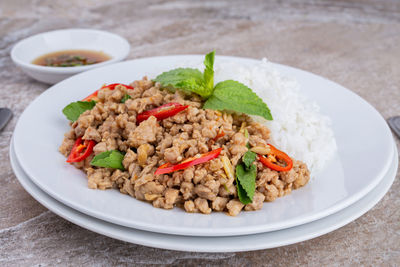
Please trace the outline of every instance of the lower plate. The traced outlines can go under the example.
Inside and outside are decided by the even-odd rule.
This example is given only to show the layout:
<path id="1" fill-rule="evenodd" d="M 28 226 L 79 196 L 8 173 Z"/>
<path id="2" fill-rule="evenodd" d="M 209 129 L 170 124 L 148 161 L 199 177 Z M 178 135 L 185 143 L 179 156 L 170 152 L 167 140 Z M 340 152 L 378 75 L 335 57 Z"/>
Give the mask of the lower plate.
<path id="1" fill-rule="evenodd" d="M 203 252 L 228 252 L 247 251 L 271 248 L 292 244 L 317 237 L 335 230 L 347 224 L 361 216 L 373 207 L 386 194 L 393 182 L 398 168 L 397 148 L 393 147 L 395 151 L 392 162 L 388 172 L 382 180 L 373 190 L 360 200 L 348 207 L 334 214 L 319 220 L 287 229 L 264 233 L 250 235 L 226 237 L 203 237 L 170 235 L 143 231 L 121 226 L 103 221 L 86 215 L 64 205 L 48 195 L 36 186 L 24 172 L 19 165 L 16 159 L 12 143 L 10 149 L 10 158 L 12 167 L 17 178 L 27 192 L 48 209 L 67 220 L 80 226 L 103 235 L 128 242 L 146 246 L 173 250 Z"/>

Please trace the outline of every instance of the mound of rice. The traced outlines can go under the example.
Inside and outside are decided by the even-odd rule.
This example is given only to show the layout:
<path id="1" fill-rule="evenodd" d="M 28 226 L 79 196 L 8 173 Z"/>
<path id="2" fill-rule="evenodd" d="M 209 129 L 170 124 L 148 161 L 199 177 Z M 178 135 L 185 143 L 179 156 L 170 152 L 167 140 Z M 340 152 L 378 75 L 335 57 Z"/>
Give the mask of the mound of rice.
<path id="1" fill-rule="evenodd" d="M 306 163 L 311 171 L 311 175 L 315 176 L 333 156 L 337 148 L 331 125 L 330 119 L 319 112 L 319 106 L 312 102 L 299 92 L 300 86 L 296 80 L 285 77 L 276 70 L 272 64 L 265 59 L 256 64 L 246 65 L 225 61 L 219 62 L 217 56 L 214 68 L 215 74 L 215 84 L 221 81 L 230 79 L 238 81 L 246 85 L 254 91 L 257 95 L 263 99 L 270 109 L 273 117 L 273 121 L 268 121 L 256 116 L 252 118 L 267 125 L 271 131 L 271 143 L 291 156 Z M 203 71 L 203 65 L 198 62 L 183 62 L 176 67 L 190 67 L 197 68 Z"/>

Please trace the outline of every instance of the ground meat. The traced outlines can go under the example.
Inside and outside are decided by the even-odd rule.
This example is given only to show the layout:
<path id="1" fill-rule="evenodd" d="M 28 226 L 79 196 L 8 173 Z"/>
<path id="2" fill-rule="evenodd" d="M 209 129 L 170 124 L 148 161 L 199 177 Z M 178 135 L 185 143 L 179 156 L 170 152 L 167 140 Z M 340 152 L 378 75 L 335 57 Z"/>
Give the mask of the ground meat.
<path id="1" fill-rule="evenodd" d="M 207 200 L 199 197 L 195 199 L 194 203 L 197 209 L 202 213 L 207 214 L 211 213 L 211 209 L 208 204 Z"/>
<path id="2" fill-rule="evenodd" d="M 268 168 L 264 168 L 261 164 L 261 167 L 257 174 L 256 186 L 259 187 L 261 187 L 266 184 L 271 182 L 274 178 L 275 179 L 279 178 L 279 173 Z"/>
<path id="3" fill-rule="evenodd" d="M 271 202 L 275 200 L 279 195 L 279 191 L 274 185 L 270 184 L 266 184 L 264 188 L 266 190 L 262 193 L 264 193 L 266 201 Z"/>
<path id="4" fill-rule="evenodd" d="M 222 211 L 224 210 L 229 199 L 228 198 L 220 197 L 216 197 L 214 201 L 212 203 L 212 209 L 216 211 Z"/>
<path id="5" fill-rule="evenodd" d="M 105 189 L 111 188 L 113 187 L 113 183 L 111 180 L 111 172 L 107 169 L 101 168 L 103 169 L 94 169 L 90 168 L 87 170 L 88 178 L 88 187 L 94 189 L 100 189 L 104 190 Z"/>
<path id="6" fill-rule="evenodd" d="M 254 197 L 253 195 L 253 199 L 252 203 L 246 205 L 245 208 L 246 211 L 252 211 L 261 209 L 263 205 L 264 199 L 265 201 L 265 197 L 262 193 L 256 192 L 255 193 Z"/>
<path id="7" fill-rule="evenodd" d="M 59 150 L 64 156 L 68 157 L 75 142 L 75 131 L 73 130 L 71 130 L 64 135 L 64 139 L 60 147 L 59 146 Z"/>
<path id="8" fill-rule="evenodd" d="M 194 192 L 200 197 L 210 200 L 214 200 L 216 197 L 216 193 L 212 192 L 213 191 L 209 188 L 201 184 L 199 185 L 198 185 L 194 188 Z"/>
<path id="9" fill-rule="evenodd" d="M 179 147 L 174 146 L 174 147 L 166 149 L 164 153 L 164 160 L 167 162 L 176 163 L 181 160 L 182 160 L 182 157 L 180 152 Z"/>
<path id="10" fill-rule="evenodd" d="M 105 142 L 99 142 L 101 143 L 97 143 L 94 147 L 93 150 L 95 154 L 96 155 L 107 151 L 107 146 Z"/>
<path id="11" fill-rule="evenodd" d="M 135 192 L 133 187 L 132 180 L 124 180 L 124 182 L 120 188 L 120 192 L 124 194 L 128 194 L 133 197 L 135 197 Z"/>
<path id="12" fill-rule="evenodd" d="M 178 190 L 174 189 L 167 189 L 165 192 L 165 200 L 166 204 L 173 206 L 176 202 L 178 198 L 179 192 Z"/>
<path id="13" fill-rule="evenodd" d="M 186 212 L 192 212 L 190 213 L 197 212 L 198 212 L 198 210 L 195 205 L 193 201 L 191 200 L 187 200 L 189 201 L 185 201 L 184 204 L 184 208 Z"/>
<path id="14" fill-rule="evenodd" d="M 137 154 L 130 149 L 128 149 L 124 157 L 123 162 L 122 162 L 125 169 L 128 169 L 131 164 L 135 162 L 137 158 Z"/>
<path id="15" fill-rule="evenodd" d="M 172 207 L 170 204 L 167 208 L 165 204 L 165 199 L 164 197 L 160 197 L 156 199 L 152 202 L 152 205 L 157 208 L 172 209 Z"/>
<path id="16" fill-rule="evenodd" d="M 193 183 L 189 182 L 183 182 L 182 181 L 180 190 L 181 192 L 184 200 L 185 199 L 191 199 L 195 194 L 194 187 Z"/>
<path id="17" fill-rule="evenodd" d="M 190 167 L 186 169 L 183 172 L 183 177 L 186 182 L 191 182 L 194 177 L 194 167 Z"/>
<path id="18" fill-rule="evenodd" d="M 296 179 L 293 183 L 293 184 L 294 190 L 303 186 L 309 181 L 310 177 L 310 173 L 306 165 L 303 163 L 299 161 L 296 161 L 293 168 L 297 173 L 298 174 Z"/>
<path id="19" fill-rule="evenodd" d="M 259 123 L 254 122 L 249 116 L 202 109 L 202 100 L 198 97 L 185 94 L 178 90 L 172 93 L 167 90 L 161 90 L 160 86 L 146 78 L 133 82 L 134 91 L 122 85 L 116 86 L 114 90 L 106 89 L 99 90 L 95 107 L 82 113 L 76 122 L 72 123 L 70 131 L 66 133 L 59 150 L 67 158 L 77 138 L 81 137 L 85 140 L 92 140 L 96 142 L 91 155 L 86 160 L 72 164 L 87 174 L 89 188 L 98 189 L 116 188 L 122 193 L 147 202 L 158 208 L 171 209 L 176 206 L 183 207 L 186 212 L 197 212 L 208 214 L 212 211 L 226 212 L 232 216 L 238 215 L 242 209 L 248 211 L 261 209 L 264 201 L 272 201 L 289 193 L 294 189 L 304 186 L 309 180 L 310 174 L 305 164 L 294 160 L 293 168 L 287 172 L 279 172 L 269 169 L 259 162 L 255 163 L 257 167 L 256 188 L 252 203 L 245 205 L 240 202 L 238 198 L 234 171 L 249 147 L 258 153 L 268 153 L 269 129 Z M 222 148 L 220 156 L 207 162 L 168 174 L 154 175 L 155 170 L 163 164 L 178 164 L 190 158 L 200 158 L 202 154 L 218 148 Z M 188 105 L 188 108 L 168 118 L 158 121 L 154 115 L 138 124 L 136 119 L 138 114 L 171 102 Z M 118 150 L 125 154 L 122 163 L 124 170 L 90 166 L 93 156 L 110 150 Z M 121 99 L 128 94 L 131 98 L 121 104 Z"/>
<path id="20" fill-rule="evenodd" d="M 228 214 L 231 216 L 235 216 L 238 215 L 244 206 L 239 200 L 233 199 L 228 202 L 226 206 L 228 210 Z"/>
<path id="21" fill-rule="evenodd" d="M 157 122 L 157 119 L 153 116 L 150 117 L 150 118 L 144 121 L 137 127 L 135 129 L 129 136 L 128 139 L 128 144 L 131 146 L 136 148 L 143 144 L 154 142 L 156 139 L 156 134 L 160 127 L 159 126 Z"/>
<path id="22" fill-rule="evenodd" d="M 94 128 L 90 126 L 90 127 L 87 128 L 83 137 L 81 138 L 84 140 L 93 140 L 97 142 L 100 142 L 102 138 L 99 132 Z"/>

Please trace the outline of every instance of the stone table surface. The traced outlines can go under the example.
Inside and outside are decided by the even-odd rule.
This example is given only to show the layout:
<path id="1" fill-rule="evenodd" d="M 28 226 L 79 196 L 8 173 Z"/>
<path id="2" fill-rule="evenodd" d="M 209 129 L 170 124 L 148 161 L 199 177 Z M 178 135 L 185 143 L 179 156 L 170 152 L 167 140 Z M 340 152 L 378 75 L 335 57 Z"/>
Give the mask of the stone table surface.
<path id="1" fill-rule="evenodd" d="M 132 47 L 128 59 L 160 55 L 205 53 L 215 48 L 218 54 L 257 58 L 267 57 L 272 61 L 304 69 L 333 80 L 352 90 L 373 105 L 386 119 L 400 113 L 400 0 L 376 1 L 372 0 L 330 1 L 315 0 L 269 1 L 168 1 L 162 0 L 140 1 L 79 0 L 65 1 L 39 0 L 32 1 L 12 0 L 2 0 L 0 5 L 0 106 L 13 109 L 14 117 L 0 134 L 0 193 L 2 200 L 0 206 L 0 266 L 16 266 L 93 265 L 97 266 L 130 265 L 163 265 L 296 266 L 300 265 L 321 266 L 361 265 L 368 266 L 400 266 L 400 192 L 399 171 L 391 189 L 375 207 L 355 221 L 333 232 L 311 240 L 279 248 L 251 252 L 233 253 L 190 253 L 151 248 L 115 240 L 84 229 L 65 220 L 49 211 L 30 196 L 21 186 L 14 175 L 10 165 L 8 150 L 13 130 L 21 113 L 30 102 L 50 86 L 32 80 L 13 65 L 9 55 L 11 48 L 16 42 L 33 34 L 56 29 L 77 27 L 107 30 L 121 35 L 128 39 Z M 397 146 L 400 150 L 400 142 L 396 139 Z"/>

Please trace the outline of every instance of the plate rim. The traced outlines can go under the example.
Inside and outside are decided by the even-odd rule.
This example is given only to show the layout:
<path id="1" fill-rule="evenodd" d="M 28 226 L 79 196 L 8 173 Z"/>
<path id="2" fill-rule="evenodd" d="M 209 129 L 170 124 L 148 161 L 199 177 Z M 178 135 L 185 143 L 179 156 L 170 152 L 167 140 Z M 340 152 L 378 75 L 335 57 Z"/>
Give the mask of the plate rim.
<path id="1" fill-rule="evenodd" d="M 215 229 L 210 233 L 205 229 L 198 230 L 188 227 L 176 227 L 169 226 L 165 228 L 160 228 L 160 225 L 149 225 L 148 223 L 136 222 L 132 223 L 110 215 L 106 216 L 93 211 L 64 199 L 42 185 L 38 179 L 31 179 L 37 186 L 57 200 L 76 210 L 80 211 L 96 218 L 125 226 L 139 229 L 147 231 L 152 231 L 162 233 L 180 235 L 205 236 L 223 236 L 244 235 L 277 230 L 291 227 L 303 224 L 317 220 L 327 216 L 347 207 L 363 197 L 369 192 L 380 182 L 390 166 L 390 160 L 388 160 L 375 180 L 356 194 L 354 194 L 344 200 L 342 200 L 323 211 L 309 215 L 301 219 L 292 219 L 283 224 L 266 227 L 262 225 L 254 226 L 238 231 L 238 227 L 222 228 L 218 228 L 217 233 Z M 361 97 L 352 91 L 344 87 L 337 83 L 316 74 L 286 65 L 271 62 L 272 64 L 287 68 L 292 71 L 296 71 L 304 73 L 308 75 L 312 75 L 327 82 L 339 87 L 343 90 L 355 96 L 360 101 L 367 105 L 378 115 L 380 119 L 384 121 L 383 117 L 374 107 Z M 199 57 L 203 58 L 203 55 L 170 55 L 166 56 L 146 57 L 117 63 L 87 71 L 94 72 L 104 68 L 109 68 L 116 65 L 129 64 L 134 61 L 149 60 L 155 60 L 161 58 L 174 58 Z M 16 125 L 14 134 L 19 129 L 20 121 L 27 109 L 37 101 L 41 96 L 51 92 L 47 90 L 31 102 L 21 115 Z M 251 58 L 226 56 L 218 56 L 221 58 L 231 60 L 238 60 L 255 62 L 259 62 L 259 60 Z M 26 166 L 20 159 L 17 152 L 15 153 L 23 170 L 28 173 Z M 73 76 L 65 80 L 60 82 L 61 83 L 80 75 L 85 75 L 85 72 Z M 389 128 L 385 122 L 384 126 L 392 138 Z M 18 147 L 17 143 L 14 147 Z M 392 144 L 395 141 L 391 140 Z M 394 152 L 391 150 L 391 154 Z"/>
<path id="2" fill-rule="evenodd" d="M 318 220 L 289 228 L 275 231 L 249 235 L 231 236 L 206 237 L 174 235 L 144 231 L 115 224 L 95 218 L 80 212 L 56 200 L 39 188 L 29 177 L 26 173 L 21 173 L 17 176 L 16 168 L 20 168 L 22 172 L 24 172 L 17 161 L 12 142 L 9 149 L 9 157 L 12 169 L 18 181 L 27 192 L 41 204 L 59 216 L 81 227 L 105 236 L 131 243 L 150 247 L 180 251 L 195 252 L 212 252 L 216 253 L 233 252 L 240 252 L 274 248 L 293 244 L 305 241 L 321 236 L 338 229 L 357 219 L 373 208 L 386 194 L 390 189 L 396 177 L 399 163 L 397 159 L 398 150 L 396 144 L 393 143 L 394 154 L 392 158 L 393 171 L 390 167 L 388 172 L 377 186 L 382 186 L 379 191 L 375 188 L 369 193 L 358 201 L 338 212 Z M 212 247 L 217 239 L 228 240 L 223 244 L 237 244 L 239 240 L 247 237 L 254 237 L 254 240 L 261 240 L 259 244 L 255 245 L 249 241 L 250 245 L 240 246 L 236 248 L 224 246 Z M 277 242 L 267 243 L 271 240 L 267 235 L 277 234 L 281 234 L 289 231 L 295 235 L 294 231 L 302 232 L 296 237 L 289 237 L 285 239 L 279 238 Z M 198 246 L 199 242 L 194 241 L 207 239 L 212 246 Z M 47 201 L 33 193 L 35 190 L 47 198 Z M 324 225 L 323 229 L 315 230 L 318 228 L 309 226 L 318 225 Z M 307 227 L 314 233 L 308 233 L 301 229 Z M 76 216 L 73 218 L 65 214 L 65 210 Z M 364 201 L 362 208 L 353 206 L 361 203 L 360 201 Z M 32 185 L 28 185 L 23 178 L 26 178 L 31 184 Z M 336 222 L 331 222 L 332 218 L 336 218 Z M 338 218 L 339 215 L 345 216 L 345 218 Z M 356 212 L 348 212 L 353 208 Z M 172 239 L 175 243 L 174 245 L 170 244 Z M 373 199 L 364 200 L 369 196 Z M 147 240 L 150 235 L 152 241 Z M 161 239 L 169 241 L 160 242 Z M 54 203 L 50 205 L 48 200 Z M 347 212 L 350 215 L 342 215 Z M 126 235 L 127 230 L 130 235 Z M 26 176 L 21 179 L 22 175 Z M 388 177 L 388 181 L 384 180 Z M 235 242 L 231 242 L 232 238 Z"/>

